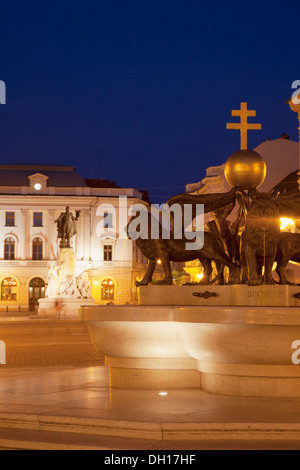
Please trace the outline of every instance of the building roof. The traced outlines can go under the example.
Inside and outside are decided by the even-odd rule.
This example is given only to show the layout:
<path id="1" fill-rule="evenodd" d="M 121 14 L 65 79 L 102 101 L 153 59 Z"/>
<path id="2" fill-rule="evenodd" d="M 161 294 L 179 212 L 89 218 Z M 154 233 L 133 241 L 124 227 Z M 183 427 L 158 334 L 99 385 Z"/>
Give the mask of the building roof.
<path id="1" fill-rule="evenodd" d="M 48 177 L 47 185 L 53 187 L 86 187 L 87 185 L 84 178 L 77 172 L 75 167 L 53 164 L 43 164 L 21 163 L 15 163 L 17 164 L 4 165 L 0 165 L 0 186 L 29 186 L 30 184 L 29 176 L 38 173 L 40 173 Z"/>
<path id="2" fill-rule="evenodd" d="M 113 188 L 120 189 L 120 186 L 117 186 L 116 183 L 105 179 L 85 179 L 86 184 L 88 187 L 95 188 Z"/>
<path id="3" fill-rule="evenodd" d="M 142 191 L 132 188 L 126 188 L 118 186 L 115 182 L 104 179 L 86 179 L 77 172 L 75 167 L 52 163 L 23 163 L 0 165 L 0 194 L 15 195 L 37 195 L 64 196 L 113 197 L 124 196 L 143 200 L 147 202 L 149 200 L 147 192 Z"/>
<path id="4" fill-rule="evenodd" d="M 289 196 L 293 194 L 299 193 L 298 176 L 298 170 L 295 171 L 291 173 L 273 188 L 275 191 L 280 192 L 280 194 Z"/>
<path id="5" fill-rule="evenodd" d="M 257 152 L 262 156 L 266 163 L 267 167 L 267 175 L 264 183 L 259 188 L 259 192 L 268 192 L 284 179 L 299 168 L 299 143 L 288 139 L 283 136 L 280 139 L 268 140 L 264 142 L 254 149 Z"/>

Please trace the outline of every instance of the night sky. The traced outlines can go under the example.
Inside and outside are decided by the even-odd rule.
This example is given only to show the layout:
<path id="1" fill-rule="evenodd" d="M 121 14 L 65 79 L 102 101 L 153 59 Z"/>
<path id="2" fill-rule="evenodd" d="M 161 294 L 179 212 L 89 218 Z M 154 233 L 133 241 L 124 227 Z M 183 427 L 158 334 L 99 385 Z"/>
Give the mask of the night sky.
<path id="1" fill-rule="evenodd" d="M 111 179 L 121 186 L 149 189 L 153 202 L 162 202 L 172 195 L 183 192 L 186 184 L 202 179 L 208 166 L 222 164 L 239 146 L 239 132 L 226 130 L 226 122 L 234 122 L 230 110 L 239 108 L 240 102 L 247 101 L 249 108 L 258 110 L 255 122 L 263 123 L 263 130 L 249 132 L 249 148 L 253 148 L 268 138 L 275 139 L 285 132 L 297 141 L 298 123 L 296 114 L 291 112 L 286 102 L 292 95 L 292 81 L 300 80 L 299 39 L 300 4 L 295 0 L 204 2 L 197 0 L 170 0 L 50 1 L 9 2 L 2 0 L 1 5 L 0 64 L 0 79 L 7 83 L 7 104 L 0 107 L 0 163 L 17 162 L 50 162 L 75 166 L 84 177 Z"/>

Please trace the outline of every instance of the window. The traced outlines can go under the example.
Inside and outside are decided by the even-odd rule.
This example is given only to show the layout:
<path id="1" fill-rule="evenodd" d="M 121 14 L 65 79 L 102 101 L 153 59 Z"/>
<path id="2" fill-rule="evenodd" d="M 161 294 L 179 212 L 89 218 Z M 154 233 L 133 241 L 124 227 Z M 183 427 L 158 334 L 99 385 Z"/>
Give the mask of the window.
<path id="1" fill-rule="evenodd" d="M 32 259 L 35 260 L 42 260 L 43 258 L 43 242 L 41 238 L 38 237 L 34 239 L 32 243 Z"/>
<path id="2" fill-rule="evenodd" d="M 17 284 L 14 278 L 8 277 L 3 280 L 1 286 L 1 300 L 8 301 L 12 301 L 17 300 Z"/>
<path id="3" fill-rule="evenodd" d="M 6 212 L 6 226 L 10 227 L 15 226 L 15 212 Z"/>
<path id="4" fill-rule="evenodd" d="M 42 227 L 43 225 L 43 216 L 42 212 L 34 212 L 33 217 L 33 226 L 36 227 Z"/>
<path id="5" fill-rule="evenodd" d="M 114 300 L 115 296 L 115 287 L 114 282 L 110 279 L 106 279 L 102 282 L 101 287 L 101 296 L 102 300 L 107 300 L 111 301 Z"/>
<path id="6" fill-rule="evenodd" d="M 106 212 L 104 214 L 104 227 L 105 229 L 109 229 L 113 228 L 113 214 Z"/>
<path id="7" fill-rule="evenodd" d="M 15 258 L 15 242 L 13 238 L 10 237 L 6 239 L 4 245 L 4 259 L 7 260 L 14 260 Z"/>
<path id="8" fill-rule="evenodd" d="M 107 262 L 111 262 L 113 259 L 113 249 L 112 245 L 104 245 L 104 261 Z"/>

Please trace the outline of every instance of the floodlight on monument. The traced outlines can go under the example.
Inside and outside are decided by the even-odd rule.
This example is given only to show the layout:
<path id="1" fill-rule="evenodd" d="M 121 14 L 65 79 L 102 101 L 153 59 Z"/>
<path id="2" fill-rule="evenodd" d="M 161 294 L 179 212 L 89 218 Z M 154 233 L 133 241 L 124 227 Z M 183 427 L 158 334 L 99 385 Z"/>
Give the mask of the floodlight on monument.
<path id="1" fill-rule="evenodd" d="M 286 218 L 282 218 L 280 219 L 281 225 L 281 230 L 285 230 L 286 228 L 290 226 L 294 226 L 295 224 L 295 223 L 292 219 Z"/>

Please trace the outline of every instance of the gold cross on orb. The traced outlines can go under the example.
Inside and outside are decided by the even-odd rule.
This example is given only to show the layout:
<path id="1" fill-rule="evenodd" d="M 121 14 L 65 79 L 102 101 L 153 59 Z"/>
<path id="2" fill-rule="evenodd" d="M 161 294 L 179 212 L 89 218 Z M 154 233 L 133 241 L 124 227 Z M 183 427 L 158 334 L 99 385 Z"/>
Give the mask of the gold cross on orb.
<path id="1" fill-rule="evenodd" d="M 248 117 L 256 117 L 256 110 L 248 110 L 247 103 L 243 102 L 240 110 L 232 110 L 232 116 L 237 116 L 241 118 L 240 123 L 227 123 L 227 130 L 240 130 L 241 150 L 247 150 L 247 136 L 248 130 L 262 130 L 262 124 L 254 124 L 248 123 Z"/>

